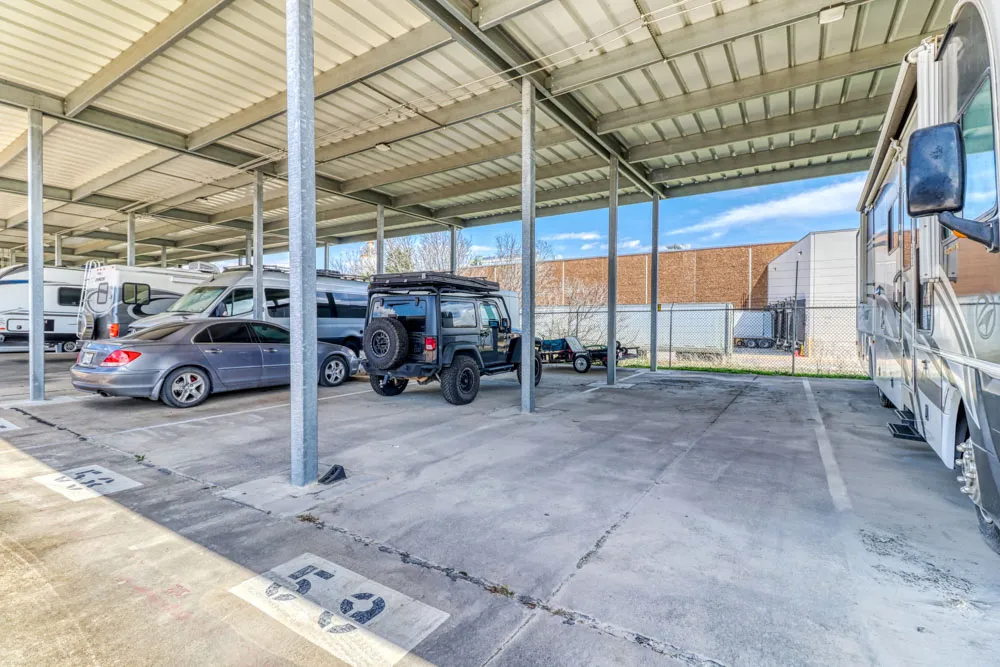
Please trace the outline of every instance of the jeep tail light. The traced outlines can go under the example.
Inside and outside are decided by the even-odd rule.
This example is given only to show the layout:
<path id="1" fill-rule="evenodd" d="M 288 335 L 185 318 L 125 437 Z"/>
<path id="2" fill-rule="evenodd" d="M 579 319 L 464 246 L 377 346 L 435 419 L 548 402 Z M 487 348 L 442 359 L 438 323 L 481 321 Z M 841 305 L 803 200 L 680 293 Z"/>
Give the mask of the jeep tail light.
<path id="1" fill-rule="evenodd" d="M 436 337 L 429 336 L 424 338 L 424 347 L 425 351 L 430 352 L 436 351 L 437 347 L 437 342 Z"/>
<path id="2" fill-rule="evenodd" d="M 120 329 L 120 325 L 116 323 L 109 325 L 109 337 L 116 338 L 114 337 L 119 337 Z"/>
<path id="3" fill-rule="evenodd" d="M 102 361 L 101 366 L 106 367 L 120 367 L 125 366 L 141 356 L 140 352 L 125 350 L 116 350 L 111 353 Z"/>

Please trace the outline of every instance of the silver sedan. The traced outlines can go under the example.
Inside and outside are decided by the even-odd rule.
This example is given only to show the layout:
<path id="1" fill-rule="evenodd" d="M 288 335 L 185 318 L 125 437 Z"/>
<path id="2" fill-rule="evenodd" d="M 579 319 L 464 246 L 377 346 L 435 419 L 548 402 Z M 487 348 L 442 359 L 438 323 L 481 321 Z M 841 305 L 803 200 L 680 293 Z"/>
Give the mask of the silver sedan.
<path id="1" fill-rule="evenodd" d="M 290 384 L 290 335 L 288 330 L 271 323 L 238 319 L 215 320 L 160 325 L 120 339 L 93 341 L 84 344 L 71 371 L 73 385 L 77 390 L 109 396 L 139 397 L 160 400 L 170 407 L 187 408 L 201 404 L 210 394 L 233 390 Z M 318 342 L 319 384 L 336 387 L 358 371 L 359 358 L 349 349 L 340 345 Z"/>

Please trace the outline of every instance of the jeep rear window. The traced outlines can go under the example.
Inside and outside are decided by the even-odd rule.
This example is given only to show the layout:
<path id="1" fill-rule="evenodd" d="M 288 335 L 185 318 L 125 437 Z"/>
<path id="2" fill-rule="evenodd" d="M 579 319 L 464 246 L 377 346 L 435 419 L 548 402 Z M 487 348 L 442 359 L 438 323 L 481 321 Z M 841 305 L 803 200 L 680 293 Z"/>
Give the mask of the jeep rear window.
<path id="1" fill-rule="evenodd" d="M 384 317 L 394 317 L 403 322 L 409 332 L 423 331 L 426 325 L 427 305 L 427 297 L 398 297 L 396 298 L 377 298 L 372 301 L 371 318 Z"/>

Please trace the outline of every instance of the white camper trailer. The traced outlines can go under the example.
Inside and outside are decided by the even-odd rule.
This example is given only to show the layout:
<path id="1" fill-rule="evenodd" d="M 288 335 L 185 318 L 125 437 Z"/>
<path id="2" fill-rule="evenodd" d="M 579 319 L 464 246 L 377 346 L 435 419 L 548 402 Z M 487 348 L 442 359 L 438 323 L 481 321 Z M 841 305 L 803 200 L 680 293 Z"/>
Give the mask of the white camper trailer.
<path id="1" fill-rule="evenodd" d="M 252 317 L 254 309 L 253 283 L 254 279 L 252 266 L 226 267 L 223 272 L 200 284 L 161 313 L 135 321 L 128 327 L 131 332 L 167 323 L 215 317 Z M 345 276 L 339 272 L 319 270 L 316 279 L 317 328 L 319 340 L 346 345 L 356 353 L 360 351 L 367 307 L 368 282 L 360 278 Z M 290 312 L 289 270 L 285 267 L 265 266 L 264 271 L 264 300 L 263 319 L 288 327 Z"/>
<path id="2" fill-rule="evenodd" d="M 46 343 L 55 345 L 67 352 L 76 351 L 77 329 L 76 323 L 81 296 L 84 273 L 81 269 L 65 267 L 44 267 L 43 273 L 44 329 Z M 29 335 L 29 307 L 28 266 L 16 265 L 0 271 L 0 343 L 18 345 L 26 343 Z"/>
<path id="3" fill-rule="evenodd" d="M 84 280 L 84 295 L 78 310 L 76 332 L 80 340 L 87 340 L 118 337 L 126 334 L 130 325 L 137 320 L 163 312 L 178 299 L 182 297 L 219 270 L 215 265 L 202 263 L 193 264 L 181 269 L 111 265 L 107 266 L 96 266 L 88 263 Z"/>
<path id="4" fill-rule="evenodd" d="M 897 409 L 889 427 L 895 437 L 927 442 L 949 468 L 958 468 L 961 490 L 971 498 L 983 536 L 994 549 L 1000 551 L 1000 331 L 1000 224 L 998 220 L 998 92 L 1000 88 L 1000 4 L 984 0 L 959 0 L 946 33 L 927 40 L 904 59 L 860 201 L 861 223 L 858 235 L 858 340 L 860 356 L 878 387 L 882 404 Z"/>

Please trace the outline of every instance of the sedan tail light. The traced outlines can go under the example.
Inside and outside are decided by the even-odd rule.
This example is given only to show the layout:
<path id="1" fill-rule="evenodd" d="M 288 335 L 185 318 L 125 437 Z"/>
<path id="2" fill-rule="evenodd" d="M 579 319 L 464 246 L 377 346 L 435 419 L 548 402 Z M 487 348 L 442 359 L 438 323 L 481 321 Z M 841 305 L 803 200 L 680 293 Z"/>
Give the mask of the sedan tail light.
<path id="1" fill-rule="evenodd" d="M 102 361 L 101 366 L 106 367 L 119 367 L 127 365 L 142 355 L 140 352 L 125 350 L 116 350 L 111 353 Z"/>

